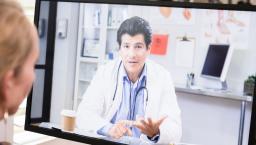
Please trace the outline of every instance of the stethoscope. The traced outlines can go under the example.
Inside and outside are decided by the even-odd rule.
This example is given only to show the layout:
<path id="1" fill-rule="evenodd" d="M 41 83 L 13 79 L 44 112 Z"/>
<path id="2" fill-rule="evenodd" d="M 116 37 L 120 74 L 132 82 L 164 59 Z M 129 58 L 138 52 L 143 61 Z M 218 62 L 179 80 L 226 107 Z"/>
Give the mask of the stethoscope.
<path id="1" fill-rule="evenodd" d="M 145 85 L 140 87 L 135 94 L 135 102 L 133 106 L 131 107 L 131 88 L 130 91 L 130 107 L 128 115 L 129 113 L 129 119 L 133 119 L 135 110 L 136 103 L 138 94 L 142 91 L 145 90 L 146 94 L 146 101 L 144 109 L 145 108 L 146 108 L 148 100 L 148 89 L 146 88 L 147 80 L 146 78 L 144 82 Z M 114 94 L 112 100 L 113 102 L 115 99 L 118 86 L 119 74 L 122 63 L 122 61 L 120 61 L 117 72 L 116 83 Z M 132 109 L 131 108 L 133 107 L 133 112 L 131 112 Z"/>

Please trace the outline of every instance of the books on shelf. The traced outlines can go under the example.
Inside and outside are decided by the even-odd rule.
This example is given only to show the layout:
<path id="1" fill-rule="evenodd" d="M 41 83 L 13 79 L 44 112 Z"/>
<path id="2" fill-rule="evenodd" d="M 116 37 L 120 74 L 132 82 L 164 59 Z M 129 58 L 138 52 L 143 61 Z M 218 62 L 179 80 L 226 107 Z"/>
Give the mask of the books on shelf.
<path id="1" fill-rule="evenodd" d="M 113 7 L 109 9 L 108 14 L 108 19 L 107 24 L 108 22 L 108 27 L 113 28 L 118 28 L 119 26 L 123 21 L 125 19 L 128 17 L 127 14 L 126 9 L 125 9 L 122 7 Z"/>

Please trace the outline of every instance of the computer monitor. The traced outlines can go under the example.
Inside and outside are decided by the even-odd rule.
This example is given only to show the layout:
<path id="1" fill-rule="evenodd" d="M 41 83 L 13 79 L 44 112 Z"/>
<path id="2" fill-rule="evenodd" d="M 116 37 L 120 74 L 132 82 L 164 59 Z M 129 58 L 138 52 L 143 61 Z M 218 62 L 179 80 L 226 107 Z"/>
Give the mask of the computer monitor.
<path id="1" fill-rule="evenodd" d="M 103 136 L 94 131 L 79 129 L 73 132 L 63 130 L 61 126 L 61 111 L 68 109 L 76 111 L 81 101 L 95 101 L 93 100 L 87 100 L 82 97 L 86 91 L 99 67 L 103 64 L 110 63 L 114 59 L 118 58 L 117 30 L 121 23 L 125 20 L 132 17 L 137 16 L 147 20 L 152 28 L 152 36 L 154 41 L 151 47 L 150 59 L 160 64 L 170 72 L 173 80 L 182 82 L 187 72 L 193 70 L 200 72 L 203 59 L 206 49 L 205 44 L 209 45 L 209 40 L 214 40 L 220 35 L 226 38 L 230 38 L 230 44 L 235 44 L 240 35 L 244 37 L 236 46 L 245 46 L 246 40 L 254 53 L 255 42 L 248 38 L 256 38 L 253 27 L 250 24 L 255 24 L 256 18 L 255 8 L 246 6 L 185 3 L 166 1 L 140 0 L 52 0 L 36 0 L 35 23 L 38 27 L 40 38 L 40 55 L 38 63 L 36 65 L 36 79 L 27 102 L 26 122 L 25 126 L 26 130 L 37 132 L 49 135 L 90 144 L 140 144 L 141 138 L 137 138 L 123 142 L 123 140 L 109 139 L 108 136 Z M 180 142 L 184 142 L 192 144 L 223 145 L 237 145 L 239 120 L 237 111 L 240 106 L 240 102 L 227 99 L 223 99 L 198 95 L 181 93 L 177 98 L 182 114 L 182 136 Z M 221 80 L 225 80 L 225 75 L 229 64 L 227 59 L 231 58 L 230 47 L 224 55 L 226 58 L 220 73 L 216 75 L 211 72 L 204 71 L 204 75 L 213 75 Z M 148 106 L 158 102 L 166 102 L 158 99 L 162 93 L 151 95 L 152 91 L 148 89 Z M 115 92 L 115 86 L 111 86 L 110 89 L 105 89 L 111 92 L 102 95 L 112 96 L 110 100 L 104 104 L 100 103 L 105 99 L 97 100 L 101 107 L 110 106 Z M 147 108 L 147 111 L 156 112 L 155 118 L 166 114 L 157 114 L 160 111 L 173 109 L 173 104 L 160 106 L 166 109 L 151 110 Z M 225 51 L 226 45 L 215 45 L 210 47 L 209 54 L 210 59 L 214 50 L 220 47 Z M 243 68 L 244 73 L 248 73 L 250 66 L 242 66 L 238 63 L 234 62 L 235 67 Z M 165 79 L 164 81 L 152 86 L 153 89 L 158 89 L 164 87 L 163 83 L 170 83 Z M 158 75 L 146 83 L 150 85 L 162 76 Z M 107 80 L 99 85 L 109 87 Z M 105 115 L 111 110 L 105 109 L 100 115 Z M 90 124 L 97 123 L 105 120 L 93 120 Z M 251 52 L 248 60 L 254 60 L 254 56 Z M 187 34 L 187 38 L 184 42 L 181 38 Z M 99 94 L 101 88 L 93 90 Z M 245 129 L 244 139 L 249 131 Z M 93 115 L 88 115 L 86 119 L 91 119 Z M 169 139 L 176 136 L 168 136 L 164 139 Z M 155 102 L 149 99 L 154 96 Z M 118 107 L 114 102 L 112 107 Z M 209 67 L 208 59 L 205 64 Z M 168 90 L 164 90 L 163 93 L 168 92 Z M 143 141 L 148 138 L 142 138 Z M 172 132 L 172 128 L 168 131 Z M 89 123 L 85 121 L 84 124 Z"/>
<path id="2" fill-rule="evenodd" d="M 201 74 L 202 78 L 203 77 L 220 80 L 222 83 L 222 89 L 227 89 L 226 80 L 226 78 L 229 66 L 231 61 L 233 50 L 233 48 L 228 44 L 210 44 L 207 52 Z"/>

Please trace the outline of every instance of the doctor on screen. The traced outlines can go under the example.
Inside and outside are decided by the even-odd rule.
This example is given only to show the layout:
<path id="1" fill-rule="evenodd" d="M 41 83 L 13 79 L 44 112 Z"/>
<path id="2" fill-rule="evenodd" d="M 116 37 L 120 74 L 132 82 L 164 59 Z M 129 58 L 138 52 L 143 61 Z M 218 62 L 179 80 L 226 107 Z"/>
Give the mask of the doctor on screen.
<path id="1" fill-rule="evenodd" d="M 77 128 L 97 132 L 98 134 L 117 139 L 121 138 L 123 136 L 130 136 L 156 143 L 166 143 L 179 142 L 181 137 L 181 122 L 180 111 L 171 77 L 169 72 L 161 66 L 147 59 L 148 55 L 150 54 L 151 40 L 151 29 L 148 22 L 139 17 L 135 16 L 124 21 L 118 30 L 117 35 L 117 40 L 119 44 L 119 54 L 121 59 L 115 60 L 99 68 L 83 97 L 83 99 L 78 108 L 77 117 Z"/>

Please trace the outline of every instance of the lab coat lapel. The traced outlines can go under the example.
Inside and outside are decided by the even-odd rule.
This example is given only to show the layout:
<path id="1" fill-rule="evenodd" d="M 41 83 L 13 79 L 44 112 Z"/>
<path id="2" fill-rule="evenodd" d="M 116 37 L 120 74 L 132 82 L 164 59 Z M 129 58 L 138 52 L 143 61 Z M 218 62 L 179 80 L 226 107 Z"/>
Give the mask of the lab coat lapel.
<path id="1" fill-rule="evenodd" d="M 148 101 L 146 101 L 146 95 L 144 98 L 145 117 L 157 117 L 154 115 L 158 114 L 154 112 L 158 109 L 154 108 L 154 107 L 158 107 L 155 104 L 158 102 L 157 97 L 159 97 L 159 87 L 156 80 L 157 79 L 157 75 L 154 70 L 149 60 L 149 62 L 147 62 L 147 83 L 148 97 Z"/>
<path id="2" fill-rule="evenodd" d="M 118 81 L 117 89 L 115 97 L 111 104 L 110 109 L 107 115 L 107 119 L 110 120 L 112 119 L 118 109 L 120 105 L 122 100 L 123 84 L 122 76 L 121 75 L 120 76 L 121 72 L 119 72 Z M 114 95 L 114 90 L 113 93 Z"/>

